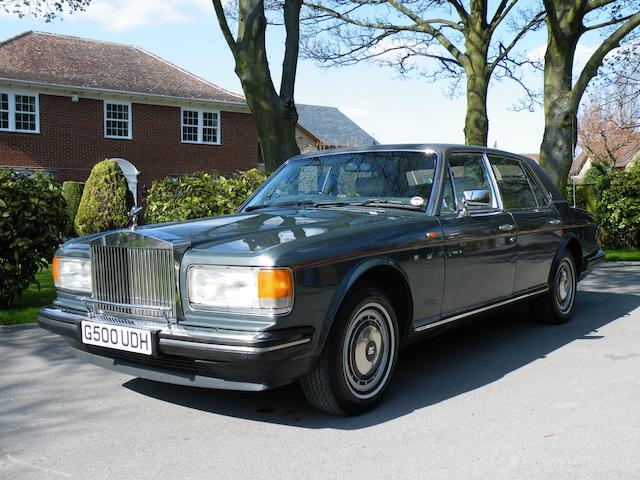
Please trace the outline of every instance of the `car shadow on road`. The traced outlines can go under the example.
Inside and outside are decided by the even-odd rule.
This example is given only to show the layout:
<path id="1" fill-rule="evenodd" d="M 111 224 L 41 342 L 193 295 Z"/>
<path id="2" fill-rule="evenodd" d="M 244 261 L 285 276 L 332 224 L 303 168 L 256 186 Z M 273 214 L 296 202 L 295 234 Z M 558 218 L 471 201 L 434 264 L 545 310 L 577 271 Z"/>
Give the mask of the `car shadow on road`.
<path id="1" fill-rule="evenodd" d="M 309 407 L 300 388 L 297 384 L 259 393 L 226 392 L 162 384 L 137 378 L 125 383 L 125 387 L 140 394 L 175 404 L 216 414 L 306 428 L 360 429 L 386 422 L 488 385 L 574 341 L 599 341 L 602 337 L 597 330 L 609 323 L 622 318 L 640 306 L 640 296 L 626 293 L 610 293 L 600 287 L 597 291 L 580 291 L 573 319 L 568 324 L 557 326 L 540 325 L 534 321 L 528 305 L 518 305 L 427 339 L 402 350 L 394 379 L 380 405 L 374 410 L 366 414 L 351 418 L 334 417 L 317 412 Z M 639 281 L 635 274 L 626 281 Z M 611 284 L 613 292 L 618 289 Z"/>

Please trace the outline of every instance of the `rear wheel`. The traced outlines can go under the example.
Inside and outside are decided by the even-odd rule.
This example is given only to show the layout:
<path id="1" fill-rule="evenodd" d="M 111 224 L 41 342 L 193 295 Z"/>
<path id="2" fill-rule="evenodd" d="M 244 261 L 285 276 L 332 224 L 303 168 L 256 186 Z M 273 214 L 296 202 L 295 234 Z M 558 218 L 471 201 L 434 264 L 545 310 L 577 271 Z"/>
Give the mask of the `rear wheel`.
<path id="1" fill-rule="evenodd" d="M 366 284 L 356 290 L 348 299 L 336 318 L 322 355 L 315 367 L 301 382 L 304 393 L 311 404 L 316 408 L 332 414 L 343 415 L 352 415 L 365 412 L 373 407 L 379 400 L 389 383 L 397 361 L 398 349 L 398 330 L 396 317 L 393 307 L 379 287 L 373 284 Z"/>
<path id="2" fill-rule="evenodd" d="M 538 321 L 549 324 L 561 324 L 567 322 L 570 317 L 574 307 L 577 287 L 577 272 L 574 259 L 570 252 L 565 251 L 559 262 L 558 262 L 550 282 L 548 293 L 534 300 L 532 304 L 535 316 Z"/>

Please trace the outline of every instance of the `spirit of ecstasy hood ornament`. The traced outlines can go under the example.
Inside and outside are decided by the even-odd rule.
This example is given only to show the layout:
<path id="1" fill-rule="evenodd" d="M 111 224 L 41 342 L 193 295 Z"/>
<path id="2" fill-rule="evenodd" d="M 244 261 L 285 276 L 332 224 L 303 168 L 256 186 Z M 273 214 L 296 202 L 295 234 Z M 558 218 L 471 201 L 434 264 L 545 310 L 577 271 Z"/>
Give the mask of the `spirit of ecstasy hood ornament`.
<path id="1" fill-rule="evenodd" d="M 131 219 L 131 231 L 135 231 L 138 225 L 138 217 L 141 212 L 142 212 L 143 208 L 144 207 L 141 207 L 133 206 L 128 214 Z"/>

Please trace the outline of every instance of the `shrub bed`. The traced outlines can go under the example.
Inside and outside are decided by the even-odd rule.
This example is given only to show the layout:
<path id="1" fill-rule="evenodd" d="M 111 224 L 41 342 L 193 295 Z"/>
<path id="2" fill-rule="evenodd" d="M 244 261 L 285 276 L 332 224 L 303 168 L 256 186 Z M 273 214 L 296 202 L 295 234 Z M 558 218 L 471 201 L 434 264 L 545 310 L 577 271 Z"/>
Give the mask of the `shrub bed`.
<path id="1" fill-rule="evenodd" d="M 82 196 L 84 188 L 84 182 L 66 181 L 62 185 L 62 193 L 67 205 L 67 212 L 69 220 L 69 235 L 75 235 L 75 220 Z"/>
<path id="2" fill-rule="evenodd" d="M 233 213 L 267 177 L 256 169 L 250 170 L 236 173 L 230 178 L 215 175 L 203 172 L 196 173 L 192 176 L 175 179 L 169 178 L 153 182 L 146 198 L 145 223 L 157 223 L 186 220 L 228 214 Z"/>
<path id="3" fill-rule="evenodd" d="M 68 219 L 65 202 L 60 186 L 54 182 L 50 176 L 42 173 L 17 173 L 10 169 L 0 169 L 0 307 L 7 308 L 14 302 L 35 278 L 37 272 L 42 268 L 46 268 L 51 261 L 58 245 L 63 241 L 68 229 Z"/>
<path id="4" fill-rule="evenodd" d="M 603 176 L 597 185 L 597 215 L 602 227 L 602 238 L 603 246 L 608 249 L 631 249 L 640 247 L 640 163 L 625 171 L 612 171 Z"/>

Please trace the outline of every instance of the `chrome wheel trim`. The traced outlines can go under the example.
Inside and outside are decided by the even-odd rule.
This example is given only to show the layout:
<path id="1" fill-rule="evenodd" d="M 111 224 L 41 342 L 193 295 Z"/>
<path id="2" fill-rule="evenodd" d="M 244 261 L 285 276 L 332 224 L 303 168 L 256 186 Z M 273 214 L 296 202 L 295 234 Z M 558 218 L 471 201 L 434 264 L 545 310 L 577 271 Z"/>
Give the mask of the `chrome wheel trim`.
<path id="1" fill-rule="evenodd" d="M 567 314 L 571 309 L 575 300 L 576 284 L 576 279 L 575 268 L 572 262 L 568 258 L 563 258 L 559 265 L 555 276 L 554 285 L 555 300 L 559 311 L 562 314 Z"/>
<path id="2" fill-rule="evenodd" d="M 369 399 L 378 394 L 385 385 L 391 372 L 392 362 L 395 355 L 395 333 L 390 316 L 385 307 L 378 303 L 369 303 L 360 308 L 350 319 L 345 332 L 342 353 L 342 360 L 343 372 L 348 388 L 354 396 L 360 399 Z"/>

